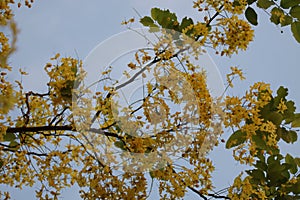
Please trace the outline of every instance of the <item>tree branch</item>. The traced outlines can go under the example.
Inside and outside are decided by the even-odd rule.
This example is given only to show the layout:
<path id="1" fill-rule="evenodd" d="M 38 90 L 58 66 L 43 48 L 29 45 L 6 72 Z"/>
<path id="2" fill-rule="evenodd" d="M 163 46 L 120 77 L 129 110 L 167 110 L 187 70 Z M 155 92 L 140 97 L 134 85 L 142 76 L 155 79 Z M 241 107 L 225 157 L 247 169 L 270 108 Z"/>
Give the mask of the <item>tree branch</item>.
<path id="1" fill-rule="evenodd" d="M 68 131 L 79 132 L 75 128 L 69 125 L 64 125 L 66 126 L 45 126 L 27 127 L 9 127 L 6 131 L 6 133 L 18 133 L 30 132 L 34 132 L 53 131 Z M 105 131 L 102 129 L 91 128 L 87 130 L 85 130 L 95 133 L 102 134 L 106 136 L 109 136 L 114 137 L 119 139 L 123 139 L 124 138 L 115 133 Z M 59 134 L 55 135 L 58 136 L 59 136 Z"/>
<path id="2" fill-rule="evenodd" d="M 33 155 L 41 157 L 46 157 L 49 155 L 46 153 L 42 153 L 30 152 L 26 152 L 26 155 Z M 6 151 L 16 153 L 16 152 L 20 153 L 24 151 L 18 151 L 11 149 L 7 148 L 3 148 L 3 149 L 0 150 L 2 151 Z M 63 151 L 62 154 L 65 154 L 72 151 L 73 150 L 65 150 L 67 151 Z"/>

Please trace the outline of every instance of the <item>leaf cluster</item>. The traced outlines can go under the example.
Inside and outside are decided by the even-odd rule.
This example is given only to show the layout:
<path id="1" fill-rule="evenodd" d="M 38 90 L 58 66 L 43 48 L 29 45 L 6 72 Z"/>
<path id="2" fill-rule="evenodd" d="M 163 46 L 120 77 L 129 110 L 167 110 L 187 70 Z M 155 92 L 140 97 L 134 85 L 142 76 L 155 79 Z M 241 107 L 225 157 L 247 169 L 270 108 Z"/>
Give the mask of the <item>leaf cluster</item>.
<path id="1" fill-rule="evenodd" d="M 290 154 L 283 156 L 277 147 L 271 146 L 268 145 L 266 139 L 269 133 L 259 130 L 258 129 L 251 139 L 255 144 L 256 152 L 257 150 L 256 159 L 255 168 L 251 170 L 246 170 L 247 174 L 251 177 L 250 182 L 257 189 L 266 187 L 270 189 L 266 193 L 267 197 L 273 199 L 295 199 L 299 198 L 300 192 L 300 176 L 299 172 L 300 162 L 300 158 L 291 156 Z M 281 140 L 287 143 L 293 143 L 297 141 L 298 136 L 294 128 L 300 127 L 300 122 L 299 124 L 300 117 L 299 113 L 295 113 L 296 109 L 293 101 L 286 99 L 288 93 L 288 89 L 281 86 L 277 91 L 277 95 L 272 97 L 268 104 L 264 105 L 260 110 L 260 118 L 264 121 L 271 121 L 276 127 L 276 139 L 278 143 Z M 247 134 L 241 130 L 236 130 L 229 138 L 226 144 L 226 148 L 232 148 L 243 144 L 247 142 Z M 286 110 L 283 113 L 278 111 L 278 105 L 283 102 L 287 106 Z M 253 123 L 250 119 L 245 122 L 249 124 Z M 258 198 L 254 193 L 252 198 Z"/>
<path id="2" fill-rule="evenodd" d="M 281 0 L 280 3 L 275 0 L 247 0 L 248 4 L 248 6 L 246 10 L 245 11 L 245 16 L 248 21 L 253 25 L 258 25 L 258 16 L 255 10 L 252 5 L 252 4 L 256 3 L 256 7 L 266 10 L 270 10 L 270 21 L 273 23 L 282 27 L 286 26 L 290 26 L 292 32 L 295 39 L 300 43 L 300 0 Z"/>
<path id="3" fill-rule="evenodd" d="M 185 17 L 179 22 L 177 17 L 176 14 L 167 9 L 168 10 L 164 10 L 159 8 L 152 8 L 151 11 L 151 16 L 144 16 L 144 17 L 140 19 L 140 23 L 147 27 L 149 27 L 152 32 L 158 31 L 160 27 L 164 29 L 173 30 L 179 33 L 182 33 L 185 29 L 194 24 L 193 20 L 191 18 Z M 191 35 L 193 31 L 193 29 L 189 30 L 184 34 Z"/>

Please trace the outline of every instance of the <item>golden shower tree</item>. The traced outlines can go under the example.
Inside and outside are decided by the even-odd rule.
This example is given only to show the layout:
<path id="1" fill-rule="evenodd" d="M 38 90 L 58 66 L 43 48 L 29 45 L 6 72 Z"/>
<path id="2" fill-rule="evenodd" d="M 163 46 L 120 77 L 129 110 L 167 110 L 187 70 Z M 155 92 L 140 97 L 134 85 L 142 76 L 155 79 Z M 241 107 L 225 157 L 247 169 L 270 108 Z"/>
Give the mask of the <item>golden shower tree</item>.
<path id="1" fill-rule="evenodd" d="M 161 199 L 182 199 L 188 191 L 195 193 L 201 199 L 217 198 L 222 199 L 300 199 L 300 158 L 281 154 L 278 142 L 282 140 L 291 144 L 297 141 L 297 132 L 295 128 L 300 127 L 300 114 L 295 113 L 296 108 L 293 101 L 287 99 L 288 89 L 281 86 L 276 92 L 271 91 L 269 84 L 262 82 L 254 83 L 243 97 L 229 96 L 213 97 L 208 89 L 205 71 L 194 62 L 210 46 L 221 56 L 229 56 L 245 50 L 254 37 L 252 26 L 258 23 L 256 9 L 265 9 L 270 15 L 270 21 L 281 26 L 289 26 L 296 41 L 300 42 L 300 0 L 283 0 L 279 1 L 265 0 L 222 0 L 218 1 L 198 0 L 190 4 L 205 16 L 199 22 L 187 16 L 179 20 L 175 14 L 166 9 L 152 8 L 150 16 L 141 17 L 140 22 L 148 31 L 156 36 L 155 42 L 149 41 L 151 48 L 137 50 L 129 63 L 123 63 L 127 68 L 123 73 L 126 78 L 121 82 L 113 78 L 114 66 L 109 66 L 100 74 L 94 92 L 85 80 L 86 74 L 84 64 L 78 59 L 56 55 L 43 67 L 50 78 L 45 85 L 47 92 L 43 93 L 24 89 L 21 81 L 8 79 L 8 75 L 15 72 L 15 68 L 9 65 L 9 60 L 16 48 L 18 31 L 11 10 L 14 0 L 0 0 L 0 25 L 6 27 L 0 34 L 0 183 L 21 189 L 25 186 L 38 187 L 36 194 L 37 199 L 59 199 L 61 189 L 75 185 L 80 187 L 80 196 L 84 199 L 146 199 L 153 191 L 155 181 Z M 211 176 L 215 166 L 206 154 L 220 143 L 224 127 L 231 127 L 233 131 L 226 143 L 226 148 L 233 148 L 233 155 L 235 159 L 251 168 L 233 179 L 233 185 L 219 192 L 215 192 Z M 143 80 L 144 84 L 139 99 L 122 104 L 118 99 L 122 94 L 121 90 L 133 84 L 135 80 Z M 235 77 L 244 78 L 241 70 L 236 67 L 231 67 L 232 72 L 226 76 L 228 87 L 233 87 L 232 81 Z M 17 7 L 24 6 L 31 7 L 32 1 L 25 0 L 18 3 Z M 2 199 L 10 199 L 10 193 L 1 190 L 0 194 Z M 123 22 L 129 28 L 134 19 Z M 25 71 L 19 70 L 22 75 L 27 75 Z"/>

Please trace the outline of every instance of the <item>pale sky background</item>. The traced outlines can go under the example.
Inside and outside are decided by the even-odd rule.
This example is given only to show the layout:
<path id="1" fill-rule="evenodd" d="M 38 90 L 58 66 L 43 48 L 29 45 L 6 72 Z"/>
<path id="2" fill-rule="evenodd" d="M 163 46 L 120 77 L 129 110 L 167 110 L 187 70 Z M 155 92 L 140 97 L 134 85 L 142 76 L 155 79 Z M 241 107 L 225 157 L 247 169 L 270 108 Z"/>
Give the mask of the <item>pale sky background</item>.
<path id="1" fill-rule="evenodd" d="M 17 52 L 11 57 L 11 64 L 15 67 L 21 67 L 31 74 L 23 78 L 24 86 L 29 89 L 46 90 L 45 82 L 47 78 L 44 67 L 57 52 L 64 56 L 78 56 L 82 60 L 99 43 L 111 36 L 125 30 L 125 27 L 120 25 L 121 21 L 133 17 L 139 19 L 133 9 L 134 8 L 142 15 L 149 15 L 151 7 L 167 8 L 176 13 L 180 19 L 186 15 L 193 16 L 195 22 L 200 16 L 192 7 L 192 1 L 186 0 L 114 0 L 107 1 L 95 0 L 36 0 L 31 9 L 23 7 L 17 10 L 15 19 L 20 30 Z M 242 82 L 237 82 L 236 87 L 227 92 L 231 95 L 243 95 L 245 90 L 256 81 L 264 81 L 270 83 L 274 92 L 281 85 L 289 88 L 289 98 L 296 101 L 296 105 L 300 105 L 300 95 L 298 86 L 300 85 L 300 68 L 299 64 L 300 46 L 291 35 L 289 28 L 279 28 L 269 22 L 268 15 L 262 11 L 259 15 L 259 24 L 255 29 L 255 38 L 247 51 L 228 58 L 211 55 L 218 67 L 224 79 L 231 65 L 240 67 L 244 70 L 247 80 Z M 238 173 L 239 164 L 231 159 L 231 150 L 225 150 L 222 143 L 212 156 L 216 164 L 216 171 L 214 179 L 218 190 L 227 187 Z M 21 191 L 11 189 L 14 199 L 36 199 L 32 189 L 27 188 Z M 73 190 L 65 190 L 61 199 L 79 199 L 78 192 Z M 299 156 L 300 146 L 298 142 L 293 148 L 283 147 L 283 152 L 290 152 Z M 0 191 L 8 188 L 0 185 Z"/>

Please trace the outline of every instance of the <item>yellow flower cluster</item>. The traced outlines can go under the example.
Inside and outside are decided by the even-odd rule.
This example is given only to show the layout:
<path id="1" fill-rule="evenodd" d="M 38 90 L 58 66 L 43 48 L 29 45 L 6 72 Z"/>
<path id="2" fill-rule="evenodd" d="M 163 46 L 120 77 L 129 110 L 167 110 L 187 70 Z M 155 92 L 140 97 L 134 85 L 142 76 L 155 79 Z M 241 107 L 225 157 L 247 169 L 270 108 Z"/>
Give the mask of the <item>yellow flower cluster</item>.
<path id="1" fill-rule="evenodd" d="M 0 76 L 0 116 L 2 115 L 6 115 L 14 106 L 17 101 L 16 98 L 16 93 L 14 89 L 13 90 L 13 86 L 10 82 L 6 81 L 4 77 L 2 76 Z"/>
<path id="2" fill-rule="evenodd" d="M 277 106 L 278 112 L 283 114 L 287 109 L 287 107 L 284 101 L 282 100 L 284 99 L 281 99 L 279 105 Z"/>
<path id="3" fill-rule="evenodd" d="M 189 85 L 187 88 L 192 88 L 192 93 L 193 97 L 187 101 L 189 102 L 184 108 L 184 110 L 189 110 L 189 111 L 193 110 L 195 112 L 193 117 L 197 118 L 198 121 L 196 123 L 204 124 L 207 128 L 210 124 L 210 121 L 212 117 L 211 107 L 212 105 L 212 98 L 206 84 L 206 76 L 204 72 L 194 72 L 196 73 L 188 74 L 188 73 L 184 75 Z"/>
<path id="4" fill-rule="evenodd" d="M 15 46 L 17 30 L 15 23 L 11 23 L 9 27 L 9 29 L 11 32 L 12 37 L 11 40 L 11 44 L 9 40 L 9 39 L 5 34 L 4 32 L 0 32 L 0 70 L 1 68 L 0 75 L 0 131 L 0 141 L 2 141 L 2 139 L 1 139 L 7 128 L 7 125 L 11 125 L 11 118 L 6 115 L 8 115 L 10 110 L 12 110 L 17 102 L 17 91 L 14 90 L 14 86 L 11 82 L 7 80 L 7 76 L 8 74 L 12 69 L 7 63 L 8 58 L 11 53 L 15 50 Z M 8 1 L 1 1 L 0 4 L 0 26 L 4 24 L 1 24 L 1 18 L 4 13 L 1 12 L 1 9 L 6 9 L 5 5 L 10 2 Z"/>
<path id="5" fill-rule="evenodd" d="M 1 49 L 0 50 L 1 54 L 0 59 L 1 63 L 0 61 L 0 67 L 3 68 L 7 68 L 7 66 L 5 65 L 3 65 L 5 60 L 8 56 L 11 50 L 9 42 L 8 42 L 9 40 L 2 31 L 1 33 L 0 31 L 0 42 L 1 46 L 0 44 Z"/>
<path id="6" fill-rule="evenodd" d="M 13 13 L 11 7 L 10 3 L 11 4 L 15 4 L 15 0 L 1 0 L 0 3 L 0 26 L 3 25 L 7 25 L 8 21 L 12 20 L 13 16 Z M 31 9 L 32 3 L 35 1 L 33 0 L 25 0 L 24 3 L 24 5 Z M 20 0 L 17 5 L 19 7 L 21 7 L 22 4 Z"/>
<path id="7" fill-rule="evenodd" d="M 229 0 L 225 0 L 224 3 L 224 10 L 225 10 L 233 14 L 237 14 L 238 15 L 243 14 L 243 12 L 245 11 L 247 4 L 248 6 L 247 0 L 237 0 L 239 1 L 235 0 L 231 1 Z"/>
<path id="8" fill-rule="evenodd" d="M 74 93 L 74 89 L 77 89 L 78 85 L 83 79 L 84 74 L 82 71 L 82 62 L 70 57 L 66 58 L 58 58 L 61 56 L 58 54 L 51 60 L 57 60 L 60 65 L 53 65 L 49 63 L 45 66 L 45 70 L 50 78 L 48 85 L 50 88 L 50 94 L 54 105 L 60 104 L 63 105 L 72 103 L 72 98 Z"/>
<path id="9" fill-rule="evenodd" d="M 183 34 L 187 34 L 190 31 L 192 31 L 191 35 L 189 36 L 193 38 L 201 37 L 201 40 L 204 41 L 206 40 L 206 37 L 209 31 L 208 32 L 208 28 L 206 24 L 207 23 L 197 22 L 196 24 L 192 24 L 186 27 L 182 32 Z"/>
<path id="10" fill-rule="evenodd" d="M 155 157 L 148 155 L 154 152 L 162 156 L 154 171 L 150 171 L 150 176 L 159 182 L 159 193 L 162 199 L 184 198 L 188 187 L 205 195 L 213 189 L 211 173 L 214 169 L 213 163 L 205 156 L 217 143 L 216 138 L 222 134 L 222 127 L 218 126 L 215 115 L 224 111 L 227 114 L 218 121 L 224 120 L 225 126 L 240 130 L 245 140 L 234 151 L 234 158 L 242 163 L 253 164 L 259 143 L 253 138 L 259 134 L 268 147 L 277 147 L 276 126 L 270 121 L 263 119 L 260 114 L 262 107 L 270 102 L 272 92 L 269 85 L 261 82 L 254 84 L 244 97 L 227 97 L 222 107 L 212 97 L 208 88 L 205 72 L 191 62 L 192 55 L 196 60 L 203 51 L 202 47 L 211 46 L 215 49 L 222 48 L 221 55 L 231 55 L 245 49 L 253 38 L 253 31 L 247 22 L 237 17 L 245 10 L 247 1 L 217 0 L 195 0 L 194 7 L 201 11 L 209 11 L 203 22 L 198 22 L 188 25 L 179 37 L 174 30 L 163 30 L 162 34 L 158 33 L 158 41 L 154 46 L 153 56 L 147 50 L 140 50 L 134 55 L 135 63 L 131 62 L 127 66 L 144 80 L 148 72 L 154 72 L 154 78 L 146 84 L 140 99 L 120 109 L 118 103 L 113 101 L 120 90 L 114 90 L 114 85 L 103 85 L 103 91 L 94 93 L 93 100 L 86 98 L 79 98 L 76 105 L 70 106 L 74 97 L 78 97 L 77 88 L 84 77 L 82 62 L 70 57 L 62 58 L 57 54 L 53 59 L 57 64 L 48 63 L 44 68 L 50 79 L 48 83 L 49 93 L 41 94 L 32 92 L 24 93 L 21 82 L 16 82 L 21 90 L 15 91 L 13 85 L 5 79 L 10 68 L 5 61 L 14 49 L 14 36 L 11 43 L 4 33 L 0 32 L 0 68 L 4 70 L 0 75 L 0 140 L 2 144 L 3 136 L 15 138 L 4 142 L 0 149 L 0 169 L 6 172 L 0 175 L 0 183 L 21 188 L 27 185 L 32 187 L 36 180 L 42 182 L 40 190 L 35 193 L 38 199 L 57 199 L 62 189 L 76 184 L 81 188 L 80 194 L 83 199 L 146 199 L 150 187 L 147 173 L 133 173 L 129 170 L 137 170 L 151 169 L 149 162 Z M 251 199 L 252 194 L 265 200 L 267 188 L 254 188 L 250 176 L 243 179 L 240 174 L 235 180 L 233 185 L 229 190 L 229 199 Z M 12 17 L 9 5 L 15 2 L 11 0 L 2 0 L 0 4 L 0 24 L 6 24 Z M 232 79 L 236 76 L 244 80 L 243 72 L 236 67 L 231 67 L 231 73 L 227 75 L 228 84 L 232 87 Z M 20 116 L 13 118 L 6 115 L 16 104 L 20 109 Z M 284 113 L 287 109 L 285 102 L 281 99 L 277 108 L 279 113 Z M 109 79 L 113 69 L 111 67 L 102 73 Z M 29 128 L 29 131 L 17 131 L 9 135 L 12 125 L 17 130 Z M 30 8 L 33 1 L 25 0 L 25 5 Z M 0 197 L 9 198 L 9 193 L 0 193 Z M 11 22 L 13 35 L 17 32 L 15 26 Z M 126 171 L 115 175 L 117 169 L 123 169 Z M 122 23 L 127 25 L 135 20 L 130 19 Z M 144 137 L 147 131 L 151 132 L 151 137 Z M 125 71 L 128 79 L 132 75 Z M 27 73 L 20 70 L 22 76 Z M 111 148 L 118 151 L 110 152 Z M 217 12 L 211 15 L 212 10 Z M 96 105 L 92 104 L 95 99 Z M 238 140 L 232 142 L 237 144 Z"/>
<path id="11" fill-rule="evenodd" d="M 224 0 L 206 0 L 202 2 L 205 2 L 207 7 L 210 7 L 219 12 L 220 12 L 219 7 L 220 9 L 221 4 L 222 6 L 224 2 L 222 1 Z M 199 2 L 201 2 L 200 0 Z"/>
<path id="12" fill-rule="evenodd" d="M 251 26 L 248 22 L 244 20 L 239 18 L 242 13 L 244 13 L 246 8 L 248 4 L 247 0 L 238 0 L 240 1 L 232 0 L 205 0 L 199 0 L 192 2 L 194 3 L 193 7 L 198 9 L 198 12 L 207 11 L 204 18 L 204 25 L 210 29 L 206 39 L 206 34 L 205 36 L 205 40 L 201 40 L 201 44 L 210 46 L 215 49 L 217 54 L 221 51 L 221 56 L 225 55 L 230 56 L 235 53 L 238 53 L 239 50 L 246 50 L 249 44 L 253 39 L 254 35 L 254 31 L 252 30 Z M 215 15 L 211 16 L 211 10 L 215 10 Z"/>
<path id="13" fill-rule="evenodd" d="M 11 20 L 13 16 L 12 11 L 9 4 L 13 4 L 14 2 L 14 0 L 1 0 L 0 5 L 0 26 L 2 25 L 6 25 L 7 23 L 7 21 Z"/>
<path id="14" fill-rule="evenodd" d="M 263 106 L 270 102 L 272 92 L 269 85 L 262 82 L 258 82 L 251 86 L 249 91 L 247 92 L 245 96 L 240 98 L 236 97 L 226 97 L 225 101 L 226 105 L 226 114 L 225 118 L 224 125 L 228 127 L 236 128 L 244 133 L 245 133 L 245 142 L 242 144 L 237 146 L 234 151 L 234 158 L 242 163 L 250 164 L 251 165 L 254 161 L 253 157 L 257 154 L 256 145 L 257 147 L 256 141 L 252 138 L 260 131 L 267 135 L 265 136 L 260 136 L 266 143 L 266 145 L 278 148 L 276 137 L 276 126 L 270 121 L 266 121 L 260 117 L 260 111 Z"/>
<path id="15" fill-rule="evenodd" d="M 203 194 L 207 194 L 207 192 L 213 188 L 211 181 L 211 173 L 214 169 L 210 160 L 206 158 L 199 158 L 197 163 L 192 169 L 182 166 L 181 172 L 176 173 L 175 168 L 171 166 L 166 167 L 163 169 L 156 170 L 151 172 L 151 176 L 161 181 L 160 182 L 159 189 L 160 197 L 163 199 L 170 199 L 183 198 L 185 194 L 185 190 L 186 190 L 188 186 L 193 188 L 197 190 Z"/>
<path id="16" fill-rule="evenodd" d="M 12 125 L 11 119 L 8 115 L 10 110 L 12 110 L 17 102 L 18 92 L 14 90 L 14 86 L 11 82 L 7 80 L 7 75 L 12 69 L 7 63 L 8 58 L 15 49 L 16 41 L 17 29 L 15 23 L 11 22 L 9 28 L 11 36 L 11 43 L 7 37 L 4 32 L 0 32 L 0 70 L 1 68 L 0 75 L 0 131 L 0 141 L 7 128 L 7 125 Z M 11 1 L 1 1 L 0 3 L 0 26 L 7 24 L 3 22 L 3 14 L 4 16 L 8 13 L 4 12 L 1 12 L 1 10 L 9 9 L 5 6 Z"/>
<path id="17" fill-rule="evenodd" d="M 229 97 L 227 96 L 225 100 L 227 109 L 231 112 L 229 112 L 227 113 L 228 121 L 226 121 L 224 122 L 225 126 L 229 126 L 234 125 L 240 128 L 240 123 L 249 118 L 249 114 L 247 108 L 246 109 L 243 105 L 242 107 L 242 99 L 241 99 L 237 97 Z"/>
<path id="18" fill-rule="evenodd" d="M 169 110 L 170 110 L 168 106 L 164 100 L 160 98 L 155 98 L 157 97 L 151 99 L 154 101 L 152 103 L 149 98 L 146 98 L 143 104 L 144 112 L 144 114 L 148 122 L 152 124 L 156 125 L 162 122 L 166 119 L 169 114 Z"/>
<path id="19" fill-rule="evenodd" d="M 127 25 L 133 23 L 135 21 L 134 18 L 130 18 L 129 20 L 125 20 L 121 22 L 121 25 Z"/>
<path id="20" fill-rule="evenodd" d="M 252 185 L 249 181 L 249 178 L 242 180 L 241 178 L 242 174 L 239 175 L 239 176 L 235 178 L 233 185 L 229 188 L 228 193 L 229 191 L 229 198 L 233 200 L 246 200 L 250 199 L 250 197 L 253 193 L 254 191 L 252 187 Z"/>
<path id="21" fill-rule="evenodd" d="M 254 194 L 257 195 L 258 199 L 263 200 L 264 200 L 268 199 L 266 195 L 267 188 L 263 189 L 261 188 L 259 189 L 253 188 L 253 186 L 250 181 L 251 177 L 247 176 L 246 178 L 242 179 L 242 173 L 237 177 L 235 179 L 233 185 L 229 188 L 228 193 L 229 191 L 228 197 L 232 200 L 247 200 L 252 199 L 252 195 Z"/>
<path id="22" fill-rule="evenodd" d="M 43 116 L 48 116 L 52 114 L 52 109 L 50 109 L 51 105 L 47 99 L 41 98 L 36 96 L 32 96 L 29 100 L 28 104 L 29 104 L 31 115 L 30 121 L 28 123 L 32 126 L 42 126 L 48 123 L 50 119 Z"/>
<path id="23" fill-rule="evenodd" d="M 154 49 L 155 55 L 159 58 L 163 60 L 168 60 L 175 54 L 176 46 L 174 43 L 173 36 L 174 32 L 169 30 L 162 29 L 161 31 L 161 35 L 159 37 L 159 41 L 154 44 Z"/>
<path id="24" fill-rule="evenodd" d="M 254 32 L 251 27 L 249 23 L 244 20 L 238 18 L 238 16 L 234 15 L 232 17 L 228 18 L 223 18 L 219 19 L 218 26 L 223 28 L 223 33 L 221 33 L 221 38 L 220 36 L 220 32 L 216 31 L 214 31 L 214 35 L 215 36 L 211 37 L 211 41 L 214 45 L 216 47 L 220 45 L 224 45 L 226 46 L 223 50 L 224 54 L 228 56 L 232 55 L 234 53 L 238 53 L 239 50 L 246 50 L 248 44 L 252 41 L 254 36 Z M 227 37 L 222 36 L 223 34 Z"/>
<path id="25" fill-rule="evenodd" d="M 11 67 L 7 65 L 7 60 L 10 54 L 13 53 L 16 47 L 17 34 L 18 32 L 16 25 L 13 21 L 9 25 L 10 35 L 11 33 L 11 38 L 9 39 L 4 32 L 0 32 L 0 68 L 9 70 L 10 72 L 11 68 Z M 11 40 L 10 44 L 9 41 L 9 40 Z"/>
<path id="26" fill-rule="evenodd" d="M 262 123 L 260 127 L 260 130 L 263 131 L 270 133 L 275 133 L 276 131 L 276 127 L 271 121 L 267 121 L 267 122 Z"/>
<path id="27" fill-rule="evenodd" d="M 257 82 L 252 86 L 250 88 L 250 92 L 245 94 L 247 95 L 245 96 L 246 100 L 250 101 L 250 103 L 254 103 L 259 108 L 260 108 L 267 104 L 271 99 L 272 89 L 271 91 L 270 85 L 263 82 Z"/>
<path id="28" fill-rule="evenodd" d="M 245 78 L 243 74 L 242 70 L 236 67 L 230 67 L 232 72 L 226 75 L 227 82 L 231 88 L 232 86 L 233 88 L 233 80 L 236 74 L 237 75 L 238 75 L 240 79 L 240 80 L 244 80 Z"/>
<path id="29" fill-rule="evenodd" d="M 16 151 L 15 155 L 8 155 L 4 152 L 0 150 L 0 158 L 4 161 L 3 166 L 5 166 L 5 173 L 1 174 L 0 179 L 0 184 L 13 185 L 14 185 L 18 188 L 22 188 L 24 184 L 25 185 L 31 186 L 33 185 L 35 181 L 32 176 L 31 176 L 34 170 L 33 170 L 29 164 L 30 162 L 27 157 L 25 151 L 19 153 L 17 152 Z"/>

